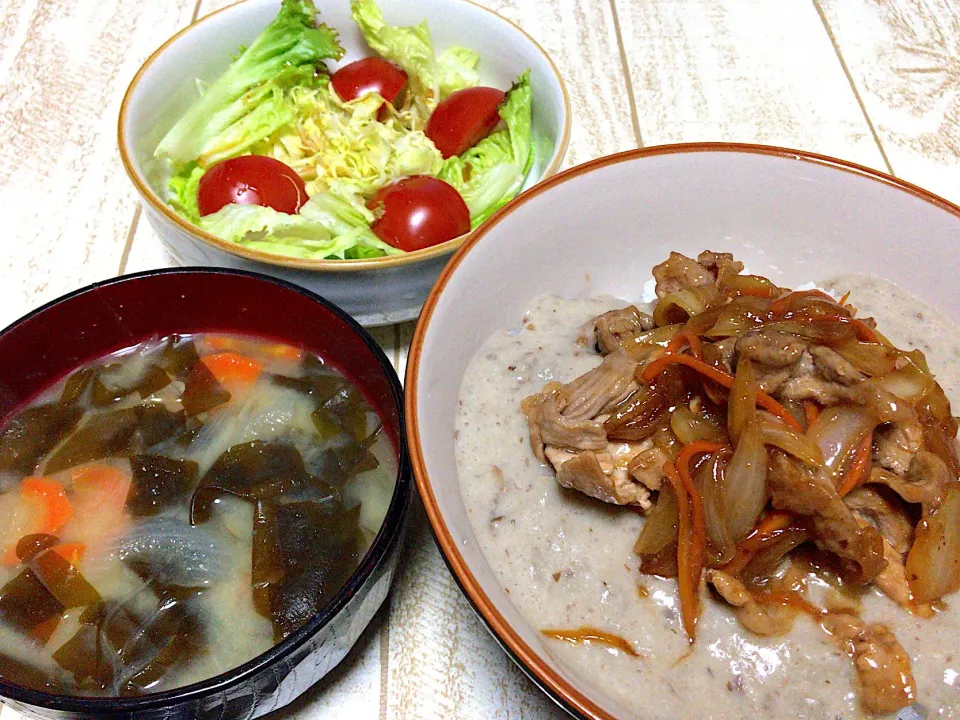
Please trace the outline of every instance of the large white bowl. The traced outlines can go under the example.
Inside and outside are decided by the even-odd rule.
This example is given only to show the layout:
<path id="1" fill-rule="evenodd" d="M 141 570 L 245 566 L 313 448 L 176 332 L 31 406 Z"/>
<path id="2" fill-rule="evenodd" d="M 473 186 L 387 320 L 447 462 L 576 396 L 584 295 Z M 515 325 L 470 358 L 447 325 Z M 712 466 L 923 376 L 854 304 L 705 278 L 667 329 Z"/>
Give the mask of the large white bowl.
<path id="1" fill-rule="evenodd" d="M 654 266 L 674 250 L 693 256 L 705 248 L 732 252 L 753 271 L 787 287 L 846 272 L 873 274 L 895 282 L 960 321 L 955 269 L 960 261 L 960 208 L 927 192 L 880 173 L 834 159 L 786 149 L 742 145 L 698 144 L 657 147 L 603 158 L 561 173 L 500 211 L 468 240 L 446 267 L 424 307 L 410 353 L 406 382 L 406 419 L 414 469 L 423 502 L 441 548 L 464 591 L 492 632 L 528 673 L 564 707 L 589 718 L 605 719 L 635 717 L 565 670 L 551 657 L 539 632 L 519 614 L 482 555 L 461 498 L 454 453 L 454 429 L 458 395 L 466 366 L 489 335 L 517 324 L 532 298 L 548 292 L 570 297 L 609 295 L 637 299 Z"/>
<path id="2" fill-rule="evenodd" d="M 152 157 L 156 145 L 198 95 L 196 79 L 211 82 L 223 72 L 240 46 L 249 44 L 279 11 L 279 0 L 246 0 L 212 13 L 175 35 L 150 56 L 132 80 L 121 105 L 118 132 L 120 154 L 128 174 L 141 196 L 146 218 L 175 259 L 182 264 L 220 266 L 266 272 L 301 285 L 336 303 L 366 326 L 381 325 L 415 318 L 442 267 L 467 235 L 430 248 L 402 255 L 365 260 L 333 261 L 286 258 L 232 244 L 203 231 L 177 215 L 165 202 L 166 169 Z M 523 188 L 528 188 L 557 171 L 568 143 L 570 124 L 569 103 L 564 83 L 550 57 L 528 34 L 501 16 L 467 0 L 379 0 L 386 22 L 408 26 L 426 19 L 437 51 L 453 45 L 465 45 L 480 53 L 480 83 L 507 89 L 523 70 L 530 68 L 533 105 L 534 163 Z M 372 54 L 350 15 L 349 0 L 330 0 L 319 4 L 320 20 L 337 30 L 347 55 L 338 63 L 330 63 L 331 69 Z"/>

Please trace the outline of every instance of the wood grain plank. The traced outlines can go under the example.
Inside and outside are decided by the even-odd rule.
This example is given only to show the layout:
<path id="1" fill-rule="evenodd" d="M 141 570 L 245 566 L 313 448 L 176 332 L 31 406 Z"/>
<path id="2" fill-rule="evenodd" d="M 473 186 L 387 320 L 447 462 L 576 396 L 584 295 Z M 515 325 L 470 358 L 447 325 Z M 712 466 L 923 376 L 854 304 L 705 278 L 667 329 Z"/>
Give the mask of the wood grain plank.
<path id="1" fill-rule="evenodd" d="M 173 0 L 161 3 L 115 0 L 92 3 L 64 3 L 53 0 L 13 0 L 0 9 L 0 122 L 4 132 L 0 150 L 0 213 L 7 219 L 0 265 L 5 282 L 0 285 L 0 326 L 5 324 L 36 305 L 83 284 L 115 274 L 135 205 L 134 192 L 122 169 L 116 149 L 116 120 L 121 98 L 129 79 L 150 51 L 190 18 L 194 0 Z"/>
<path id="2" fill-rule="evenodd" d="M 344 660 L 326 676 L 303 695 L 285 708 L 265 716 L 269 720 L 371 720 L 378 715 L 380 707 L 380 667 L 381 643 L 389 610 L 385 604 Z"/>
<path id="3" fill-rule="evenodd" d="M 647 2 L 616 1 L 642 133 L 646 144 L 698 141 L 737 141 L 782 145 L 834 155 L 882 169 L 884 161 L 811 0 L 783 0 L 773 3 L 762 0 L 651 0 Z"/>
<path id="4" fill-rule="evenodd" d="M 812 0 L 819 3 L 824 19 L 889 160 L 891 168 L 899 177 L 922 185 L 956 203 L 960 202 L 960 7 L 952 0 Z"/>
<path id="5" fill-rule="evenodd" d="M 614 19 L 609 3 L 604 0 L 481 0 L 479 4 L 483 5 L 512 21 L 535 39 L 552 58 L 565 82 L 570 98 L 573 121 L 569 148 L 563 166 L 568 167 L 582 163 L 593 158 L 636 147 L 640 144 L 631 124 L 631 109 L 626 90 L 625 73 L 621 63 Z"/>

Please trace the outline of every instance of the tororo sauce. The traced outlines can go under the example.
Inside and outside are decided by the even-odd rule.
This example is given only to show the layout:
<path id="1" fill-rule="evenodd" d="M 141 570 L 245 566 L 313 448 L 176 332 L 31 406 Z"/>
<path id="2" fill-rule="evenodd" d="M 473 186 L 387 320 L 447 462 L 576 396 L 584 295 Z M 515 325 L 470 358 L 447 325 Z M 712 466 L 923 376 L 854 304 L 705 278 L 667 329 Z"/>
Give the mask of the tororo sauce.
<path id="1" fill-rule="evenodd" d="M 696 643 L 691 654 L 680 621 L 676 582 L 640 574 L 633 546 L 644 521 L 640 515 L 558 487 L 551 469 L 538 463 L 531 450 L 521 401 L 550 381 L 567 382 L 601 363 L 590 343 L 577 342 L 583 325 L 598 314 L 630 303 L 612 298 L 568 299 L 547 295 L 534 300 L 515 327 L 492 335 L 470 363 L 461 386 L 456 453 L 461 492 L 481 549 L 514 604 L 536 630 L 591 627 L 629 641 L 635 656 L 604 643 L 578 644 L 544 638 L 551 655 L 570 672 L 630 713 L 643 718 L 863 718 L 851 659 L 835 646 L 813 620 L 801 614 L 786 637 L 762 638 L 742 628 L 728 607 L 706 595 Z M 861 614 L 865 621 L 886 623 L 910 655 L 917 688 L 917 703 L 891 718 L 960 718 L 960 595 L 945 597 L 945 608 L 928 621 L 910 614 L 873 588 L 861 597 Z M 942 314 L 887 281 L 849 275 L 818 284 L 838 296 L 849 290 L 859 317 L 875 316 L 879 329 L 900 348 L 924 350 L 931 368 L 956 408 L 960 383 L 960 331 Z M 811 575 L 811 597 L 820 600 L 828 589 Z"/>

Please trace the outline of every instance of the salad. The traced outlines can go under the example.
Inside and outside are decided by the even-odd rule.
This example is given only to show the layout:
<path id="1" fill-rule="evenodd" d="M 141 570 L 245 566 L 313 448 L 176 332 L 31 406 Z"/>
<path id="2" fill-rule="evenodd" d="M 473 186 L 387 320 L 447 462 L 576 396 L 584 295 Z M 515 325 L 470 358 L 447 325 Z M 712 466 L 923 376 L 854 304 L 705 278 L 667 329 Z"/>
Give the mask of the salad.
<path id="1" fill-rule="evenodd" d="M 324 61 L 338 61 L 344 54 L 336 30 L 315 21 L 317 10 L 311 0 L 283 0 L 279 14 L 248 47 L 240 48 L 228 69 L 208 86 L 159 143 L 154 155 L 169 166 L 168 203 L 179 215 L 209 233 L 242 246 L 292 257 L 322 259 L 357 259 L 399 254 L 442 243 L 473 229 L 519 193 L 533 160 L 529 71 L 523 73 L 507 91 L 479 85 L 478 53 L 462 46 L 435 52 L 426 22 L 407 27 L 387 25 L 375 0 L 351 0 L 351 16 L 376 54 L 330 71 Z"/>

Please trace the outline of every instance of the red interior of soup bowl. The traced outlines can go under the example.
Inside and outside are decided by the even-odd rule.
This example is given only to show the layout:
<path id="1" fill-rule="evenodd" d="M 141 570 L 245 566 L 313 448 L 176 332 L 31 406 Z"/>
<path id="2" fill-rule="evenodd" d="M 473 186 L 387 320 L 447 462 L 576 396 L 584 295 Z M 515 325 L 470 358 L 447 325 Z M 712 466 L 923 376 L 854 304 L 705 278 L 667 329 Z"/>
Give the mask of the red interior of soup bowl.
<path id="1" fill-rule="evenodd" d="M 352 379 L 377 410 L 397 452 L 397 484 L 383 525 L 356 571 L 335 597 L 299 630 L 263 654 L 232 670 L 195 684 L 144 696 L 112 698 L 62 696 L 25 688 L 0 677 L 0 695 L 25 713 L 48 718 L 217 718 L 254 717 L 287 704 L 342 659 L 385 597 L 399 555 L 412 489 L 402 412 L 402 390 L 396 372 L 370 335 L 339 308 L 297 286 L 259 274 L 207 268 L 182 268 L 145 272 L 91 285 L 43 306 L 0 332 L 0 426 L 19 408 L 82 364 L 150 338 L 201 332 L 230 332 L 276 340 L 316 354 Z"/>
<path id="2" fill-rule="evenodd" d="M 253 273 L 187 268 L 130 275 L 84 288 L 40 308 L 0 333 L 0 418 L 6 419 L 12 412 L 77 367 L 96 358 L 153 337 L 200 332 L 227 332 L 253 335 L 284 342 L 318 354 L 361 387 L 383 419 L 396 444 L 400 421 L 391 385 L 368 335 L 340 310 L 298 287 Z"/>

